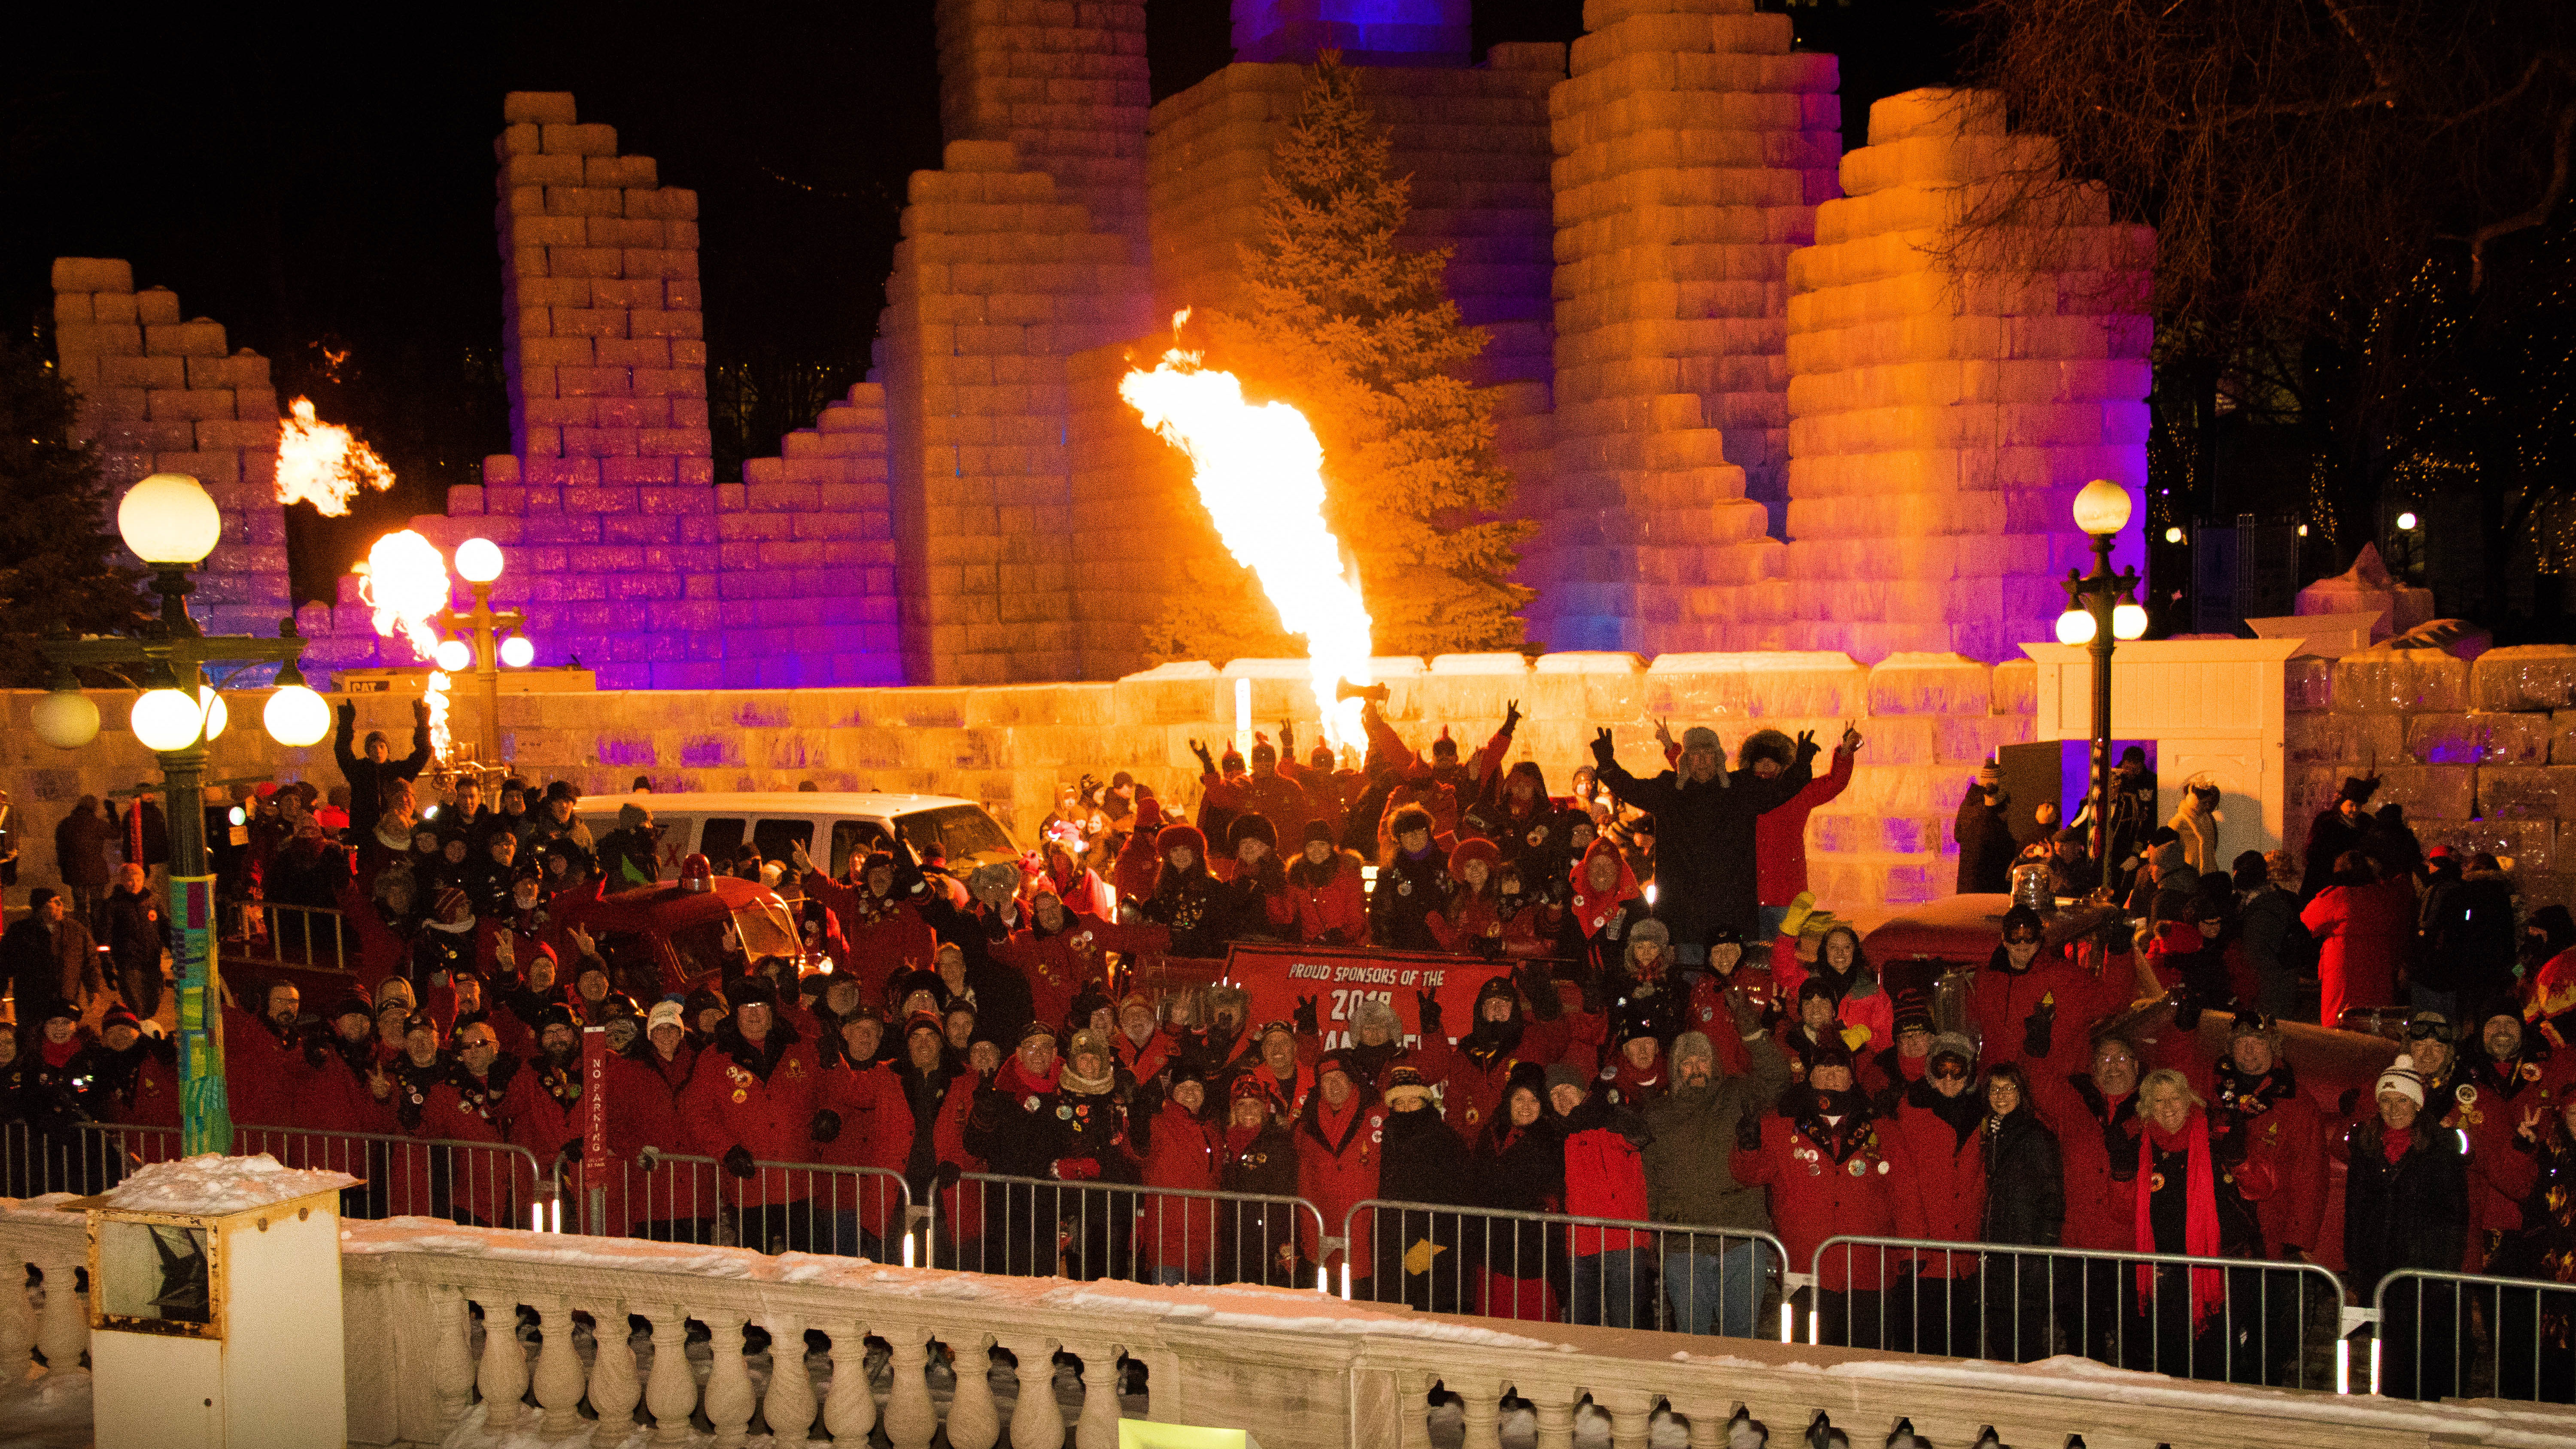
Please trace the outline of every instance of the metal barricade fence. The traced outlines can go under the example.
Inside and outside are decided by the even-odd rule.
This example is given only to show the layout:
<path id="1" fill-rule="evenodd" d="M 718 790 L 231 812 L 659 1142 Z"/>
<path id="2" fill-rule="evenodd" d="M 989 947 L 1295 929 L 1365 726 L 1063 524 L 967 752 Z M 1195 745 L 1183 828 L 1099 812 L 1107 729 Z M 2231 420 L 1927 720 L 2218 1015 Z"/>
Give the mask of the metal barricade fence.
<path id="1" fill-rule="evenodd" d="M 240 1155 L 267 1153 L 286 1166 L 345 1172 L 363 1181 L 342 1193 L 342 1216 L 365 1219 L 420 1215 L 494 1227 L 557 1227 L 562 1210 L 552 1177 L 527 1150 L 510 1144 L 351 1132 L 330 1132 L 242 1123 L 234 1128 L 233 1151 Z"/>
<path id="2" fill-rule="evenodd" d="M 253 899 L 233 899 L 222 902 L 225 919 L 224 939 L 241 943 L 247 949 L 267 956 L 281 964 L 347 971 L 357 955 L 355 938 L 345 927 L 343 913 L 337 909 Z"/>
<path id="3" fill-rule="evenodd" d="M 929 1266 L 1002 1274 L 1175 1283 L 1263 1283 L 1275 1286 L 1324 1286 L 1306 1250 L 1323 1232 L 1323 1218 L 1314 1204 L 1302 1198 L 1088 1181 L 1066 1181 L 968 1173 L 931 1191 Z"/>
<path id="4" fill-rule="evenodd" d="M 2117 1366 L 2183 1377 L 2350 1392 L 2349 1334 L 2370 1315 L 2345 1306 L 2342 1282 L 2330 1271 L 2313 1263 L 1837 1235 L 1821 1242 L 1813 1255 L 1805 1338 L 1812 1343 L 2020 1363 L 2065 1352 Z"/>
<path id="5" fill-rule="evenodd" d="M 2373 1295 L 2378 1327 L 2371 1346 L 2370 1393 L 2428 1401 L 2452 1397 L 2576 1403 L 2576 1283 L 2507 1278 L 2434 1270 L 2400 1270 L 2382 1279 Z"/>
<path id="6" fill-rule="evenodd" d="M 21 1198 L 59 1192 L 85 1195 L 109 1190 L 121 1180 L 135 1163 L 118 1138 L 106 1134 L 123 1131 L 149 1132 L 167 1129 L 121 1129 L 85 1122 L 47 1130 L 23 1120 L 0 1122 L 0 1197 Z M 175 1147 L 176 1132 L 169 1133 Z"/>
<path id="7" fill-rule="evenodd" d="M 613 1159 L 596 1182 L 584 1176 L 584 1164 L 559 1159 L 555 1165 L 570 1215 L 577 1212 L 580 1229 L 595 1235 L 861 1257 L 880 1262 L 910 1262 L 914 1251 L 906 1235 L 912 1215 L 911 1193 L 900 1174 L 882 1168 L 757 1160 L 752 1178 L 737 1178 L 711 1157 L 652 1149 L 638 1157 Z"/>
<path id="8" fill-rule="evenodd" d="M 1341 1295 L 1438 1312 L 1744 1337 L 1764 1336 L 1772 1302 L 1802 1284 L 1780 1239 L 1768 1232 L 1568 1215 L 1369 1199 L 1353 1205 L 1342 1222 Z"/>

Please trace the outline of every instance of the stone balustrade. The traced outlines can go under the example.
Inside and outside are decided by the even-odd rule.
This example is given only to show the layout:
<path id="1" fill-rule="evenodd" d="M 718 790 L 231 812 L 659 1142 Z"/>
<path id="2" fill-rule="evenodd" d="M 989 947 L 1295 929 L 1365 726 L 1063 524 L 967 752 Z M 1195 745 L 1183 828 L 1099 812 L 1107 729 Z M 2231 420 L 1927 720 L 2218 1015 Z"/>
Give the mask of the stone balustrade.
<path id="1" fill-rule="evenodd" d="M 1291 1290 L 1092 1284 L 891 1268 L 849 1260 L 398 1222 L 345 1224 L 344 1293 L 352 1445 L 493 1444 L 518 1435 L 562 1443 L 860 1444 L 880 1430 L 894 1449 L 995 1449 L 1113 1449 L 1121 1416 L 1251 1429 L 1268 1449 L 1483 1449 L 1686 1443 L 1694 1449 L 1829 1441 L 1828 1429 L 1871 1449 L 1904 1432 L 1942 1449 L 2180 1446 L 2393 1446 L 2567 1443 L 2576 1423 L 2565 1410 L 2378 1400 L 2195 1384 L 2065 1359 L 2019 1367 L 1764 1342 L 1430 1316 Z M 83 1252 L 80 1217 L 16 1205 L 0 1212 L 0 1263 L 35 1262 L 50 1282 L 70 1280 Z M 78 1296 L 49 1294 L 41 1312 L 0 1303 L 0 1352 L 22 1354 L 31 1340 L 53 1362 L 76 1363 L 87 1332 Z"/>

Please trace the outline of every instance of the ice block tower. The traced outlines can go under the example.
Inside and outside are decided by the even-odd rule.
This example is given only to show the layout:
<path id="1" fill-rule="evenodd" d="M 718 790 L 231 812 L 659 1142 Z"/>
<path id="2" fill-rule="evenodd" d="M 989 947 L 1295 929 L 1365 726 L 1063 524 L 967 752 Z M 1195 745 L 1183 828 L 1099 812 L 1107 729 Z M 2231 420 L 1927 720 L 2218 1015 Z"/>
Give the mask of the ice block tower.
<path id="1" fill-rule="evenodd" d="M 2145 509 L 2151 230 L 2114 224 L 2101 188 L 2060 181 L 2055 143 L 2043 136 L 2007 134 L 2001 98 L 1990 93 L 1918 89 L 1873 104 L 1867 145 L 1841 159 L 1843 198 L 1819 208 L 1816 244 L 1791 258 L 1788 327 L 1790 442 L 1789 570 L 1797 611 L 1791 647 L 1843 650 L 1868 663 L 1901 651 L 1954 652 L 1990 662 L 2017 656 L 2021 641 L 2047 638 L 2066 601 L 2059 585 L 2069 565 L 2089 565 L 2089 545 L 2068 512 L 2075 492 L 2096 476 L 2122 482 Z M 2002 194 L 2024 196 L 2009 225 L 1964 236 L 1960 221 Z M 2134 566 L 2143 556 L 2134 525 L 2120 556 Z"/>

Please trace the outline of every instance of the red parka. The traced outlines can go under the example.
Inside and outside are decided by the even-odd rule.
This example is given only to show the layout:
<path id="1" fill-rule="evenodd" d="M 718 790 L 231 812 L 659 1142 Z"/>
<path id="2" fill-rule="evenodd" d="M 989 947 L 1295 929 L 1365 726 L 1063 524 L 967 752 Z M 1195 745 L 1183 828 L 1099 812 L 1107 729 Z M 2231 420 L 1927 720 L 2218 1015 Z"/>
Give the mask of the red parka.
<path id="1" fill-rule="evenodd" d="M 1888 1178 L 1898 1237 L 1972 1245 L 1980 1239 L 1985 1197 L 1983 1138 L 1978 1128 L 1984 1112 L 1971 1097 L 1965 1113 L 1968 1127 L 1964 1134 L 1936 1110 L 1937 1091 L 1929 1081 L 1919 1080 L 1904 1088 L 1893 1118 L 1880 1122 L 1882 1144 L 1892 1168 Z M 1925 1279 L 1963 1277 L 1977 1272 L 1980 1261 L 1974 1252 L 1956 1254 L 1933 1252 L 1917 1255 L 1917 1274 Z"/>
<path id="2" fill-rule="evenodd" d="M 813 1047 L 783 1020 L 773 1023 L 766 1038 L 757 1045 L 744 1040 L 734 1019 L 719 1022 L 712 1044 L 702 1053 L 679 1105 L 682 1128 L 697 1154 L 720 1159 L 734 1146 L 744 1146 L 755 1161 L 790 1162 L 809 1160 L 814 1152 L 809 1133 L 816 1107 L 821 1075 Z M 805 1201 L 807 1175 L 767 1169 L 746 1180 L 725 1174 L 730 1200 L 748 1207 Z"/>
<path id="3" fill-rule="evenodd" d="M 1885 1124 L 1870 1119 L 1863 1108 L 1830 1127 L 1819 1117 L 1763 1116 L 1760 1147 L 1734 1153 L 1734 1175 L 1740 1183 L 1768 1185 L 1770 1214 L 1794 1265 L 1807 1265 L 1824 1239 L 1834 1236 L 1894 1237 L 1897 1223 L 1890 1179 L 1893 1168 L 1880 1133 Z M 1826 1291 L 1879 1291 L 1896 1254 L 1857 1247 L 1828 1254 L 1820 1266 L 1819 1286 Z"/>
<path id="4" fill-rule="evenodd" d="M 1183 1270 L 1195 1279 L 1212 1272 L 1224 1205 L 1213 1200 L 1146 1194 L 1139 1202 L 1135 1246 L 1141 1265 Z M 1141 1164 L 1141 1181 L 1148 1187 L 1216 1191 L 1226 1159 L 1223 1131 L 1191 1113 L 1177 1102 L 1166 1100 L 1151 1120 Z"/>
<path id="5" fill-rule="evenodd" d="M 1330 1106 L 1320 1088 L 1310 1095 L 1293 1132 L 1299 1164 L 1299 1194 L 1319 1209 L 1325 1236 L 1342 1237 L 1346 1214 L 1358 1203 L 1377 1196 L 1387 1110 L 1373 1090 L 1354 1081 L 1353 1094 L 1339 1110 Z M 1363 1213 L 1350 1223 L 1351 1241 L 1363 1244 L 1371 1241 L 1372 1215 Z M 1327 1258 L 1317 1242 L 1303 1243 L 1309 1259 L 1327 1267 L 1338 1267 L 1345 1259 L 1339 1251 Z M 1370 1277 L 1372 1263 L 1368 1253 L 1355 1253 L 1347 1259 L 1353 1279 Z M 1311 1241 L 1315 1231 L 1301 1216 L 1301 1237 Z"/>

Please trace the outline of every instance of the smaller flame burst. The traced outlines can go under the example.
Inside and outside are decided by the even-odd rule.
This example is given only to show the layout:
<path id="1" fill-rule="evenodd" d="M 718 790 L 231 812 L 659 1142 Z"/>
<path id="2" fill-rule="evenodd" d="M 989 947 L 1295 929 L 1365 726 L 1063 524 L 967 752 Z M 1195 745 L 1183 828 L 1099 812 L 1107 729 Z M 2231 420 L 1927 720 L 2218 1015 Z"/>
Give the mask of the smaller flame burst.
<path id="1" fill-rule="evenodd" d="M 299 396 L 290 402 L 290 416 L 281 423 L 275 490 L 278 503 L 308 502 L 325 517 L 347 516 L 350 501 L 362 488 L 380 492 L 390 488 L 396 477 L 388 465 L 345 427 L 318 422 L 313 402 Z"/>
<path id="2" fill-rule="evenodd" d="M 1328 741 L 1346 749 L 1365 750 L 1361 700 L 1339 698 L 1340 683 L 1370 684 L 1371 624 L 1354 571 L 1345 566 L 1338 541 L 1324 521 L 1323 449 L 1306 417 L 1285 402 L 1251 405 L 1233 373 L 1201 368 L 1201 355 L 1174 346 L 1151 372 L 1131 370 L 1121 382 L 1120 395 L 1141 414 L 1143 424 L 1192 458 L 1198 491 L 1230 553 L 1255 574 L 1286 629 L 1307 639 L 1312 687 Z M 1175 338 L 1189 314 L 1185 308 L 1174 316 Z"/>
<path id="3" fill-rule="evenodd" d="M 436 546 L 415 530 L 402 530 L 379 538 L 370 548 L 368 559 L 351 570 L 360 577 L 360 598 L 373 610 L 372 625 L 382 638 L 400 634 L 422 661 L 433 662 L 440 641 L 432 622 L 449 604 L 450 586 L 446 563 Z M 426 687 L 433 751 L 439 760 L 447 760 L 453 743 L 448 726 L 450 678 L 445 672 L 432 669 Z"/>

